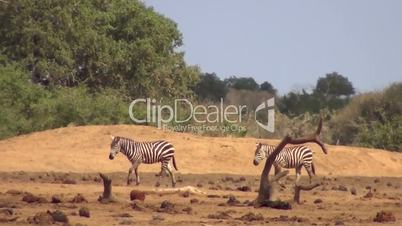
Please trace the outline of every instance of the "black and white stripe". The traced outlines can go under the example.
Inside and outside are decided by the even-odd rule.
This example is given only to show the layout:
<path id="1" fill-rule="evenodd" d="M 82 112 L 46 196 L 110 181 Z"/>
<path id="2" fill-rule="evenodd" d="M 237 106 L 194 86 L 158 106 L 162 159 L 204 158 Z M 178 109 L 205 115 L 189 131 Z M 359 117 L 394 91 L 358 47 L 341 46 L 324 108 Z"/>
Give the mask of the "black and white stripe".
<path id="1" fill-rule="evenodd" d="M 140 182 L 138 172 L 138 167 L 141 163 L 150 164 L 161 162 L 161 171 L 158 175 L 160 176 L 157 182 L 157 186 L 159 186 L 159 179 L 166 173 L 170 175 L 172 180 L 172 186 L 174 187 L 176 183 L 174 175 L 171 167 L 169 162 L 172 158 L 173 165 L 176 170 L 178 170 L 176 166 L 174 155 L 174 148 L 172 144 L 168 142 L 163 140 L 148 142 L 137 142 L 128 138 L 120 137 L 112 137 L 111 149 L 109 157 L 111 160 L 120 152 L 124 154 L 132 164 L 130 168 L 128 173 L 127 184 L 130 184 L 130 175 L 134 169 L 136 180 L 137 186 Z"/>
<path id="2" fill-rule="evenodd" d="M 313 162 L 313 152 L 309 147 L 305 146 L 294 146 L 292 147 L 286 147 L 277 155 L 273 164 L 275 168 L 275 174 L 279 173 L 281 168 L 296 168 L 296 177 L 297 175 L 296 181 L 298 181 L 300 177 L 301 171 L 303 165 L 307 171 L 310 178 L 311 183 L 312 176 L 315 175 L 315 170 Z M 255 153 L 254 162 L 253 160 L 254 165 L 258 165 L 260 161 L 268 157 L 275 150 L 276 146 L 258 143 Z"/>

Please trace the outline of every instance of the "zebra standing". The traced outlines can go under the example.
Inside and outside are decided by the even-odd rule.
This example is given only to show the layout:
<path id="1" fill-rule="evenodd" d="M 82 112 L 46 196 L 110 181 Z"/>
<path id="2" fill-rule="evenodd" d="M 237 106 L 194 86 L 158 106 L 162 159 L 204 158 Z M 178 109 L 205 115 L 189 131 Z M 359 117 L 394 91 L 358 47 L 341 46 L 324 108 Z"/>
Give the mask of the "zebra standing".
<path id="1" fill-rule="evenodd" d="M 161 170 L 159 174 L 157 174 L 159 177 L 156 184 L 157 188 L 160 184 L 160 178 L 166 173 L 171 176 L 172 183 L 172 187 L 175 187 L 176 181 L 169 162 L 172 158 L 173 165 L 176 170 L 178 170 L 175 161 L 174 152 L 174 148 L 172 144 L 168 142 L 163 140 L 148 142 L 137 142 L 128 138 L 120 137 L 112 137 L 111 150 L 110 149 L 109 159 L 113 160 L 116 155 L 120 152 L 124 154 L 132 164 L 128 171 L 127 184 L 128 186 L 130 183 L 130 177 L 134 169 L 135 172 L 136 184 L 139 185 L 140 181 L 138 173 L 138 167 L 141 163 L 150 164 L 154 163 L 161 162 Z"/>
<path id="2" fill-rule="evenodd" d="M 285 147 L 276 157 L 273 164 L 275 168 L 275 175 L 281 171 L 281 167 L 286 168 L 296 168 L 296 183 L 299 181 L 301 173 L 302 166 L 304 166 L 308 173 L 310 180 L 311 184 L 312 177 L 315 173 L 315 168 L 313 162 L 313 155 L 312 151 L 309 147 L 305 146 L 295 146 L 291 147 Z M 254 162 L 253 160 L 254 165 L 258 165 L 260 161 L 266 158 L 275 150 L 276 146 L 258 143 L 255 153 Z"/>

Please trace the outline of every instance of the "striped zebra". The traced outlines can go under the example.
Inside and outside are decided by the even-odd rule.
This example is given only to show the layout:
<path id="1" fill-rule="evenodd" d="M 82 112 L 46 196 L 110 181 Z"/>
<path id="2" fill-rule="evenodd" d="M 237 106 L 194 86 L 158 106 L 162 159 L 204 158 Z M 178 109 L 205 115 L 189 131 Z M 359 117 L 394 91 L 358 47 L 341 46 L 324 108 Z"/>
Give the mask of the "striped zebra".
<path id="1" fill-rule="evenodd" d="M 110 149 L 109 159 L 113 160 L 116 155 L 120 152 L 124 154 L 132 164 L 128 171 L 127 184 L 128 186 L 130 183 L 130 177 L 134 169 L 136 184 L 139 185 L 140 179 L 138 173 L 138 167 L 141 163 L 150 164 L 161 162 L 161 170 L 159 174 L 156 175 L 159 176 L 156 184 L 157 188 L 160 184 L 160 180 L 163 175 L 166 174 L 170 175 L 172 182 L 172 187 L 175 187 L 176 181 L 169 162 L 172 158 L 173 165 L 176 170 L 178 170 L 176 164 L 174 154 L 174 148 L 172 144 L 168 142 L 163 140 L 148 142 L 137 142 L 128 138 L 120 137 L 112 137 L 111 150 Z"/>
<path id="2" fill-rule="evenodd" d="M 309 147 L 305 146 L 294 146 L 292 147 L 285 147 L 276 157 L 273 164 L 275 168 L 275 175 L 281 171 L 281 168 L 296 168 L 296 183 L 299 181 L 301 173 L 302 166 L 304 166 L 308 173 L 310 180 L 311 184 L 312 177 L 315 173 L 315 168 L 313 162 L 313 155 L 312 151 Z M 253 160 L 254 165 L 258 165 L 260 161 L 266 158 L 273 152 L 276 146 L 258 143 L 255 153 L 254 162 Z"/>

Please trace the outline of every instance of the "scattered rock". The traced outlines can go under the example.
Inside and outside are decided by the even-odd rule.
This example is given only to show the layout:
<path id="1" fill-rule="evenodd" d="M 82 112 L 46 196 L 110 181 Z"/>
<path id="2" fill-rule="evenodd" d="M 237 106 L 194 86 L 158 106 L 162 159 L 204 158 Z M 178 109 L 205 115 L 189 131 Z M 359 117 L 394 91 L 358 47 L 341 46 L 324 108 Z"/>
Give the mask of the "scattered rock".
<path id="1" fill-rule="evenodd" d="M 76 180 L 70 178 L 66 178 L 61 182 L 64 184 L 77 184 Z"/>
<path id="2" fill-rule="evenodd" d="M 162 216 L 160 215 L 153 215 L 152 219 L 158 221 L 162 221 L 166 219 Z"/>
<path id="3" fill-rule="evenodd" d="M 200 183 L 196 183 L 198 184 L 195 186 L 199 187 L 203 187 L 204 186 Z"/>
<path id="4" fill-rule="evenodd" d="M 160 207 L 158 211 L 159 212 L 174 213 L 176 212 L 174 208 L 174 204 L 166 200 L 162 202 Z"/>
<path id="5" fill-rule="evenodd" d="M 338 226 L 345 225 L 344 222 L 338 219 L 338 220 L 335 221 L 335 225 Z"/>
<path id="6" fill-rule="evenodd" d="M 377 178 L 375 180 L 374 178 L 374 183 L 379 183 L 381 181 L 379 180 L 381 179 Z"/>
<path id="7" fill-rule="evenodd" d="M 366 198 L 372 198 L 374 196 L 371 190 L 363 197 Z"/>
<path id="8" fill-rule="evenodd" d="M 232 195 L 231 195 L 226 203 L 229 205 L 236 205 L 240 204 L 240 201 L 236 199 L 236 197 Z"/>
<path id="9" fill-rule="evenodd" d="M 251 187 L 249 186 L 240 186 L 242 187 L 238 187 L 237 190 L 240 191 L 247 192 L 251 192 Z"/>
<path id="10" fill-rule="evenodd" d="M 57 210 L 53 212 L 48 211 L 48 212 L 52 217 L 54 221 L 59 222 L 68 223 L 69 221 L 69 220 L 66 214 L 63 212 L 59 210 Z"/>
<path id="11" fill-rule="evenodd" d="M 33 202 L 40 203 L 47 203 L 47 200 L 45 198 L 33 195 L 32 193 L 26 193 L 23 197 L 22 201 L 29 203 L 35 203 Z"/>
<path id="12" fill-rule="evenodd" d="M 320 200 L 319 198 L 315 200 L 314 199 L 314 204 L 318 204 L 323 202 L 321 198 Z"/>
<path id="13" fill-rule="evenodd" d="M 74 197 L 73 198 L 70 202 L 73 203 L 88 203 L 88 202 L 84 196 L 81 194 L 79 193 Z"/>
<path id="14" fill-rule="evenodd" d="M 221 198 L 221 196 L 217 195 L 207 195 L 208 198 Z"/>
<path id="15" fill-rule="evenodd" d="M 144 192 L 136 190 L 132 190 L 130 193 L 130 199 L 131 201 L 136 200 L 144 201 L 145 200 L 145 196 L 146 196 Z"/>
<path id="16" fill-rule="evenodd" d="M 381 211 L 376 214 L 376 216 L 373 221 L 376 222 L 395 222 L 396 220 L 396 219 L 393 213 L 389 211 Z"/>
<path id="17" fill-rule="evenodd" d="M 386 182 L 388 183 L 386 184 L 388 187 L 392 187 L 394 185 L 390 182 Z"/>
<path id="18" fill-rule="evenodd" d="M 90 212 L 89 208 L 85 207 L 81 207 L 79 210 L 79 216 L 85 217 L 89 218 L 90 216 Z"/>
<path id="19" fill-rule="evenodd" d="M 370 186 L 366 186 L 365 189 L 370 190 L 373 188 Z"/>
<path id="20" fill-rule="evenodd" d="M 250 212 L 244 215 L 237 219 L 244 221 L 260 221 L 264 220 L 264 218 L 261 213 L 257 214 Z"/>
<path id="21" fill-rule="evenodd" d="M 230 176 L 227 176 L 221 180 L 224 182 L 227 182 L 232 181 L 233 183 L 234 179 L 234 178 Z"/>
<path id="22" fill-rule="evenodd" d="M 339 185 L 338 188 L 339 191 L 348 191 L 348 188 L 347 187 L 343 185 Z"/>
<path id="23" fill-rule="evenodd" d="M 355 187 L 352 187 L 351 190 L 351 194 L 353 195 L 357 195 L 357 191 Z"/>
<path id="24" fill-rule="evenodd" d="M 246 178 L 243 176 L 242 175 L 239 179 L 239 181 L 246 181 Z"/>
<path id="25" fill-rule="evenodd" d="M 51 203 L 61 203 L 62 201 L 61 197 L 58 195 L 53 195 L 51 199 Z"/>
<path id="26" fill-rule="evenodd" d="M 30 225 L 31 224 L 50 225 L 56 222 L 54 221 L 53 217 L 48 213 L 50 212 L 38 212 L 40 213 L 36 213 L 33 217 L 29 217 L 28 216 L 27 221 Z"/>
<path id="27" fill-rule="evenodd" d="M 19 190 L 13 189 L 9 189 L 11 190 L 7 190 L 6 193 L 7 194 L 16 195 L 20 195 L 24 193 L 24 192 Z"/>
<path id="28" fill-rule="evenodd" d="M 186 198 L 190 196 L 190 192 L 188 191 L 184 191 L 186 192 L 182 193 L 182 197 L 185 197 Z"/>
<path id="29" fill-rule="evenodd" d="M 212 181 L 210 180 L 209 179 L 208 184 L 212 185 L 216 184 Z"/>
<path id="30" fill-rule="evenodd" d="M 126 218 L 133 217 L 131 214 L 127 213 L 124 213 L 120 214 L 112 215 L 113 217 L 117 217 Z"/>
<path id="31" fill-rule="evenodd" d="M 190 202 L 191 204 L 195 204 L 199 203 L 199 200 L 195 198 L 191 199 Z"/>
<path id="32" fill-rule="evenodd" d="M 188 213 L 186 214 L 191 214 L 192 212 L 192 208 L 190 207 L 186 207 L 181 211 Z"/>
<path id="33" fill-rule="evenodd" d="M 210 219 L 228 219 L 232 218 L 227 211 L 218 211 L 217 213 L 213 214 L 209 214 L 208 217 Z"/>

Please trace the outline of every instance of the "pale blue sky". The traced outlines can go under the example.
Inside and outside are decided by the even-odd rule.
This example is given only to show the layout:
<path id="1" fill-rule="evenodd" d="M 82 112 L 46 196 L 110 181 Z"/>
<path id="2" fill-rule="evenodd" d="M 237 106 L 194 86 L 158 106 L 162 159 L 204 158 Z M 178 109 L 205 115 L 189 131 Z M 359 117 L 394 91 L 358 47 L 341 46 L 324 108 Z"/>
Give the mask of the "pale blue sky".
<path id="1" fill-rule="evenodd" d="M 257 82 L 269 81 L 283 94 L 291 90 L 313 87 L 318 78 L 330 72 L 336 71 L 349 78 L 358 92 L 380 89 L 396 81 L 402 81 L 402 0 L 335 0 L 295 1 L 231 0 L 144 0 L 145 4 L 175 21 L 183 35 L 185 58 L 187 63 L 200 66 L 203 72 L 214 72 L 222 78 L 233 75 L 254 77 Z"/>

